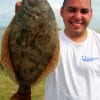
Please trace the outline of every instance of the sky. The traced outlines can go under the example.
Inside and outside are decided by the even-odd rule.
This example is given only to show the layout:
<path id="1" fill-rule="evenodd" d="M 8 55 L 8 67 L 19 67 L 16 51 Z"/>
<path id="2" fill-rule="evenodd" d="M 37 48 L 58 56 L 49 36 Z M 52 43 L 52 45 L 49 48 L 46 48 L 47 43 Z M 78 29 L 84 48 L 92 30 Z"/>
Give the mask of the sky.
<path id="1" fill-rule="evenodd" d="M 15 3 L 19 0 L 3 0 L 5 1 L 1 0 L 0 1 L 0 27 L 5 26 L 7 26 L 13 17 L 15 13 Z"/>
<path id="2" fill-rule="evenodd" d="M 18 0 L 0 0 L 0 27 L 4 26 L 8 26 L 8 25 L 15 14 L 15 5 Z M 92 27 L 96 26 L 94 27 L 99 28 L 100 24 L 99 26 L 100 21 L 100 17 L 99 19 L 100 15 L 100 11 L 99 13 L 100 8 L 99 3 L 100 5 L 100 0 L 92 0 L 93 15 L 92 22 L 90 25 Z M 48 0 L 48 1 L 50 4 L 55 14 L 56 19 L 59 27 L 63 27 L 63 22 L 61 17 L 60 16 L 59 11 L 61 6 L 63 2 L 63 0 Z"/>
<path id="3" fill-rule="evenodd" d="M 18 0 L 5 0 L 5 2 L 2 0 L 0 0 L 0 27 L 3 26 L 7 26 L 15 14 L 15 5 Z M 55 0 L 48 0 L 54 11 L 55 9 L 56 12 L 60 12 L 57 10 L 60 8 L 61 2 L 64 0 L 56 0 L 56 3 Z"/>

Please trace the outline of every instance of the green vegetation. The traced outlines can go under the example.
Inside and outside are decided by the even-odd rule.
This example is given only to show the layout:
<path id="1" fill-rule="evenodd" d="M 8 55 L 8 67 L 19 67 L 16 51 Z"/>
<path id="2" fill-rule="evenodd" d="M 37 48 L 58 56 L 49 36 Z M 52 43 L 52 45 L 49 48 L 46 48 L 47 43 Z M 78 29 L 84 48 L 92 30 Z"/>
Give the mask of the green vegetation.
<path id="1" fill-rule="evenodd" d="M 18 89 L 18 85 L 14 84 L 16 83 L 12 81 L 7 74 L 3 69 L 0 63 L 0 100 L 9 100 L 10 97 L 15 93 L 16 93 L 17 89 Z M 45 100 L 43 99 L 44 93 L 44 83 L 46 82 L 42 81 L 34 87 L 32 87 L 32 100 Z"/>

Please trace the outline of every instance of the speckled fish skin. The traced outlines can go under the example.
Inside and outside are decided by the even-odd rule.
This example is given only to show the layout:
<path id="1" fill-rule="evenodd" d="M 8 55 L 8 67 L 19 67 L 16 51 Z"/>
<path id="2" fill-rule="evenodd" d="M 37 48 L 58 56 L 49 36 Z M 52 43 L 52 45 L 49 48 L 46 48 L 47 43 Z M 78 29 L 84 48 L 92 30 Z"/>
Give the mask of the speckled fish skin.
<path id="1" fill-rule="evenodd" d="M 56 20 L 53 12 L 50 6 L 47 1 L 48 0 L 23 0 L 21 6 L 21 7 L 17 13 L 15 15 L 13 19 L 9 25 L 5 32 L 2 40 L 1 53 L 1 61 L 4 67 L 8 73 L 11 78 L 19 84 L 19 88 L 16 94 L 15 94 L 9 99 L 12 100 L 31 100 L 31 85 L 33 85 L 45 77 L 51 72 L 53 71 L 57 64 L 59 57 L 59 41 L 58 30 Z"/>
<path id="2" fill-rule="evenodd" d="M 56 50 L 58 43 L 58 37 L 57 26 L 56 22 L 55 17 L 52 10 L 47 1 L 48 0 L 23 0 L 22 3 L 22 5 L 20 9 L 16 14 L 12 22 L 13 26 L 9 36 L 9 48 L 12 65 L 18 80 L 19 84 L 31 84 L 36 82 L 39 76 L 40 76 L 47 66 L 50 60 L 51 60 L 55 50 Z"/>

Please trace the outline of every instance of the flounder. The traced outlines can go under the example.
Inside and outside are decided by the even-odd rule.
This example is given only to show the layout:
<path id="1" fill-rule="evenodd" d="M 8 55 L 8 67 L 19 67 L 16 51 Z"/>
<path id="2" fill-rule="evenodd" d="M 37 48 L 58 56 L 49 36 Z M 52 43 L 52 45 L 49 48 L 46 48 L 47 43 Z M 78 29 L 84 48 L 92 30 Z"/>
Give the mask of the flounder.
<path id="1" fill-rule="evenodd" d="M 11 97 L 11 100 L 31 100 L 31 96 L 30 98 L 31 92 L 31 86 L 34 85 L 49 74 L 49 73 L 53 71 L 57 64 L 59 57 L 59 41 L 58 30 L 56 20 L 52 9 L 47 1 L 48 0 L 22 0 L 22 2 L 21 6 L 19 10 L 15 15 L 11 22 L 7 28 L 5 32 L 2 40 L 1 51 L 1 62 L 3 66 L 8 73 L 11 78 L 19 85 L 19 88 L 16 94 Z"/>

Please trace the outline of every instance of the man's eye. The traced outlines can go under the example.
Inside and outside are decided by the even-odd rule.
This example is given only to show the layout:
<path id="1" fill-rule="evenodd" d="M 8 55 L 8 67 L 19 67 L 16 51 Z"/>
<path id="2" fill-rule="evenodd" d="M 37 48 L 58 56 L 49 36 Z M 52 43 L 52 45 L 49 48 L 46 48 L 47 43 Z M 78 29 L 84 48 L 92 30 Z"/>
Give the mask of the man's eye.
<path id="1" fill-rule="evenodd" d="M 67 11 L 73 13 L 77 11 L 74 9 L 68 9 Z"/>
<path id="2" fill-rule="evenodd" d="M 81 13 L 84 14 L 85 14 L 89 13 L 89 9 L 81 9 Z"/>

